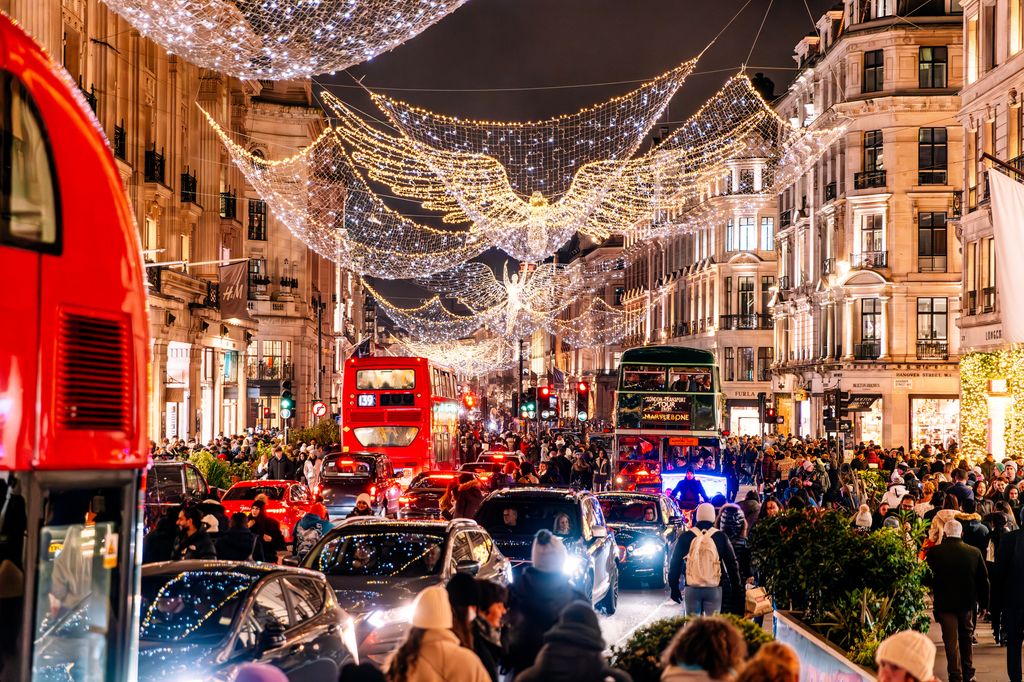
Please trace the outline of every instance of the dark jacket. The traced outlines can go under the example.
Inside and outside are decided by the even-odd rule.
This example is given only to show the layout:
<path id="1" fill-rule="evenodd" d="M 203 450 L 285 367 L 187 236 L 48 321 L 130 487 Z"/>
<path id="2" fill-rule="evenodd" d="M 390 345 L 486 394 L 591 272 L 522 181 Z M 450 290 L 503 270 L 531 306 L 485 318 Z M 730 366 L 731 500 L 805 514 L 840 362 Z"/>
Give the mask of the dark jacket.
<path id="1" fill-rule="evenodd" d="M 631 677 L 625 672 L 609 667 L 602 654 L 605 647 L 597 617 L 590 605 L 584 602 L 577 602 L 566 608 L 557 622 L 544 637 L 544 643 L 534 664 L 516 676 L 514 682 L 604 682 L 610 679 L 619 682 L 631 682 Z"/>
<path id="2" fill-rule="evenodd" d="M 955 483 L 947 489 L 946 493 L 955 496 L 962 507 L 965 500 L 974 500 L 974 491 L 963 482 Z"/>
<path id="3" fill-rule="evenodd" d="M 996 552 L 995 573 L 994 580 L 998 587 L 997 592 L 1001 595 L 1003 608 L 1009 610 L 1024 611 L 1024 581 L 1020 581 L 1020 576 L 1024 575 L 1024 531 L 1016 530 L 1003 536 L 1000 541 Z"/>
<path id="4" fill-rule="evenodd" d="M 567 605 L 578 600 L 586 601 L 586 597 L 570 584 L 568 577 L 560 573 L 542 572 L 529 565 L 513 583 L 510 590 L 507 619 L 509 649 L 506 667 L 517 673 L 533 665 L 544 643 L 543 636 L 558 620 L 558 616 Z"/>
<path id="5" fill-rule="evenodd" d="M 181 560 L 202 559 L 217 559 L 217 554 L 214 544 L 208 533 L 204 529 L 199 529 L 194 533 L 186 537 L 181 539 L 175 548 L 175 559 Z"/>
<path id="6" fill-rule="evenodd" d="M 701 501 L 710 501 L 704 489 L 700 480 L 696 478 L 690 479 L 682 478 L 676 485 L 672 491 L 671 496 L 678 501 L 679 505 L 685 509 L 693 509 L 697 507 Z"/>
<path id="7" fill-rule="evenodd" d="M 499 667 L 505 659 L 506 650 L 502 638 L 502 633 L 481 617 L 476 617 L 473 626 L 473 649 L 484 666 L 493 682 L 497 682 L 498 678 Z"/>
<path id="8" fill-rule="evenodd" d="M 761 503 L 756 499 L 744 499 L 738 503 L 744 515 L 748 529 L 753 527 L 757 520 L 759 515 Z"/>
<path id="9" fill-rule="evenodd" d="M 275 456 L 269 459 L 267 480 L 293 480 L 295 477 L 296 467 L 287 457 L 283 456 L 279 459 Z"/>
<path id="10" fill-rule="evenodd" d="M 474 519 L 476 514 L 480 507 L 484 496 L 479 479 L 474 479 L 459 485 L 454 507 L 453 518 Z"/>
<path id="11" fill-rule="evenodd" d="M 962 539 L 946 536 L 940 544 L 930 549 L 925 556 L 931 572 L 925 582 L 933 589 L 935 611 L 960 613 L 974 610 L 975 606 L 984 609 L 988 607 L 989 591 L 989 583 L 988 574 L 982 554 L 974 547 L 965 543 Z"/>
<path id="12" fill-rule="evenodd" d="M 562 482 L 568 482 L 570 479 L 572 464 L 566 455 L 558 454 L 550 458 L 548 463 L 550 468 L 552 466 L 556 467 Z"/>
<path id="13" fill-rule="evenodd" d="M 230 529 L 221 533 L 215 544 L 217 557 L 222 560 L 238 561 L 263 560 L 262 546 L 253 532 L 249 528 L 235 529 Z"/>
<path id="14" fill-rule="evenodd" d="M 257 538 L 261 548 L 260 552 L 264 561 L 276 562 L 277 552 L 286 549 L 284 538 L 278 522 L 268 516 L 263 512 L 256 517 L 250 529 Z M 263 536 L 268 536 L 270 540 L 266 540 Z"/>
<path id="15" fill-rule="evenodd" d="M 965 514 L 961 513 L 956 515 L 956 520 L 961 522 L 963 529 L 962 538 L 965 543 L 978 549 L 984 558 L 987 548 L 988 542 L 989 530 L 982 522 L 980 514 Z"/>
<path id="16" fill-rule="evenodd" d="M 716 545 L 722 568 L 721 586 L 730 590 L 732 594 L 740 593 L 741 587 L 740 570 L 737 558 L 731 543 L 725 533 L 719 531 L 714 533 L 710 536 Z M 696 536 L 691 530 L 680 536 L 676 542 L 671 559 L 669 575 L 669 584 L 672 594 L 678 594 L 681 577 L 685 574 L 685 561 L 692 543 Z M 696 524 L 696 528 L 700 530 L 707 530 L 713 526 L 710 522 L 703 521 Z"/>
<path id="17" fill-rule="evenodd" d="M 152 563 L 173 560 L 179 532 L 174 519 L 164 515 L 159 521 L 156 527 L 146 535 L 143 544 L 143 563 Z"/>

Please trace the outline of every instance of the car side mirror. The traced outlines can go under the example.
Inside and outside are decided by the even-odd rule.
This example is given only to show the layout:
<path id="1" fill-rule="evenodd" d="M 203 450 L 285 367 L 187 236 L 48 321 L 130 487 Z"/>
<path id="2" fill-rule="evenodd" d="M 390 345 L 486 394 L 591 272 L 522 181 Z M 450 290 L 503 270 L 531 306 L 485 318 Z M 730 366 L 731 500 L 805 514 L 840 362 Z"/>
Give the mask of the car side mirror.
<path id="1" fill-rule="evenodd" d="M 456 572 L 467 573 L 474 576 L 478 574 L 481 567 L 480 563 L 474 560 L 467 559 L 458 561 L 456 565 Z"/>
<path id="2" fill-rule="evenodd" d="M 286 641 L 285 632 L 285 628 L 283 624 L 274 622 L 267 625 L 259 638 L 258 647 L 259 652 L 262 653 L 279 647 L 284 645 Z"/>
<path id="3" fill-rule="evenodd" d="M 596 538 L 606 538 L 608 535 L 608 531 L 607 527 L 603 526 L 596 526 L 592 528 L 592 535 Z"/>
<path id="4" fill-rule="evenodd" d="M 300 566 L 300 560 L 298 556 L 294 554 L 290 554 L 284 556 L 281 561 L 283 565 L 296 567 Z"/>

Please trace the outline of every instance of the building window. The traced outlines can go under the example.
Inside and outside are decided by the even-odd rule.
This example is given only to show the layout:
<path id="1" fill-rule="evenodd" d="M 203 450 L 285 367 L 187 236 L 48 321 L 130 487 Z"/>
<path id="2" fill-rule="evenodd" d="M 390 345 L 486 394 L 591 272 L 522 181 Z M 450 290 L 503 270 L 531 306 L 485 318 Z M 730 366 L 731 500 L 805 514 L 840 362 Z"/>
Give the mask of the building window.
<path id="1" fill-rule="evenodd" d="M 614 290 L 614 306 L 618 307 L 622 305 L 624 293 L 624 287 L 616 287 Z"/>
<path id="2" fill-rule="evenodd" d="M 254 240 L 267 241 L 267 207 L 263 200 L 248 200 L 248 240 Z"/>
<path id="3" fill-rule="evenodd" d="M 724 281 L 724 305 L 725 315 L 732 315 L 732 306 L 733 284 L 732 277 L 726 277 Z"/>
<path id="4" fill-rule="evenodd" d="M 977 80 L 979 72 L 979 57 L 978 40 L 979 36 L 978 23 L 978 15 L 975 14 L 968 17 L 967 22 L 966 40 L 967 58 L 967 69 L 966 78 L 967 84 L 971 84 Z"/>
<path id="5" fill-rule="evenodd" d="M 728 219 L 726 227 L 726 251 L 731 252 L 736 250 L 736 240 L 735 227 L 733 219 Z"/>
<path id="6" fill-rule="evenodd" d="M 725 355 L 725 376 L 724 381 L 735 381 L 735 349 L 732 347 L 727 347 L 724 349 Z"/>
<path id="7" fill-rule="evenodd" d="M 863 80 L 863 92 L 866 93 L 881 91 L 883 87 L 884 75 L 884 59 L 882 50 L 872 50 L 864 53 Z"/>
<path id="8" fill-rule="evenodd" d="M 754 301 L 755 297 L 754 288 L 754 276 L 740 276 L 738 279 L 738 314 L 746 316 L 754 314 Z"/>
<path id="9" fill-rule="evenodd" d="M 918 266 L 919 272 L 946 272 L 947 266 L 947 235 L 946 212 L 919 212 L 918 217 Z"/>
<path id="10" fill-rule="evenodd" d="M 884 249 L 884 223 L 882 214 L 868 214 L 863 217 L 861 228 L 861 253 L 866 254 L 881 253 Z"/>
<path id="11" fill-rule="evenodd" d="M 883 303 L 880 299 L 874 298 L 866 298 L 861 300 L 861 341 L 876 341 L 880 339 L 881 331 L 881 312 Z"/>
<path id="12" fill-rule="evenodd" d="M 761 314 L 765 315 L 769 315 L 769 304 L 771 297 L 771 290 L 775 285 L 775 276 L 761 276 Z"/>
<path id="13" fill-rule="evenodd" d="M 761 250 L 766 251 L 772 251 L 775 249 L 774 242 L 774 217 L 762 217 L 760 226 L 761 230 Z"/>
<path id="14" fill-rule="evenodd" d="M 930 184 L 945 184 L 947 177 L 947 128 L 920 128 L 919 135 L 918 162 L 919 166 L 919 184 L 923 185 Z"/>
<path id="15" fill-rule="evenodd" d="M 863 168 L 865 172 L 869 172 L 880 171 L 884 169 L 883 146 L 883 135 L 881 130 L 873 130 L 871 131 L 865 131 L 863 141 L 864 141 L 863 152 L 864 156 L 863 161 Z"/>
<path id="16" fill-rule="evenodd" d="M 743 251 L 752 251 L 756 250 L 757 246 L 755 226 L 755 221 L 754 217 L 748 216 L 746 217 L 740 217 L 738 223 L 738 250 Z"/>
<path id="17" fill-rule="evenodd" d="M 757 372 L 757 381 L 770 381 L 770 367 L 772 362 L 773 356 L 771 347 L 758 347 Z"/>
<path id="18" fill-rule="evenodd" d="M 919 48 L 919 88 L 947 88 L 947 47 L 942 46 Z"/>
<path id="19" fill-rule="evenodd" d="M 739 372 L 737 380 L 750 382 L 754 380 L 754 352 L 752 347 L 739 347 Z"/>
<path id="20" fill-rule="evenodd" d="M 946 341 L 948 330 L 948 300 L 943 297 L 923 297 L 917 299 L 917 327 L 918 341 Z"/>

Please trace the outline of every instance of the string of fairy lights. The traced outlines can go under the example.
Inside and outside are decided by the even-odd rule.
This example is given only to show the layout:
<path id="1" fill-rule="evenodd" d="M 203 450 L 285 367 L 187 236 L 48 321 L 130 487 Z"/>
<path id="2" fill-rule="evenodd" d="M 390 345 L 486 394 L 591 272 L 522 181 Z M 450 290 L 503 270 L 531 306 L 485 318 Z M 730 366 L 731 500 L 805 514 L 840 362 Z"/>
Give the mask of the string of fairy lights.
<path id="1" fill-rule="evenodd" d="M 462 5 L 466 0 L 266 0 L 253 1 L 223 0 L 103 0 L 107 5 L 146 37 L 153 40 L 170 53 L 183 56 L 194 64 L 242 79 L 278 80 L 304 78 L 345 69 L 369 60 L 406 42 Z"/>

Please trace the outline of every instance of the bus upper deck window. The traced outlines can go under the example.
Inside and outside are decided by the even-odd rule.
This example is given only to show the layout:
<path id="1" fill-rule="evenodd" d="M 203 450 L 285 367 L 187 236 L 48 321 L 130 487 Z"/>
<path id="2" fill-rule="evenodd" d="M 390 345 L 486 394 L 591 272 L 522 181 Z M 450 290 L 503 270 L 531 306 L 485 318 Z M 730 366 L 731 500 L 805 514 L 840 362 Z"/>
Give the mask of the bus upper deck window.
<path id="1" fill-rule="evenodd" d="M 37 110 L 27 91 L 20 81 L 8 74 L 0 74 L 0 123 L 2 135 L 2 152 L 0 156 L 4 161 L 0 166 L 0 240 L 10 245 L 50 252 L 59 251 L 59 207 L 53 162 L 46 133 Z"/>

